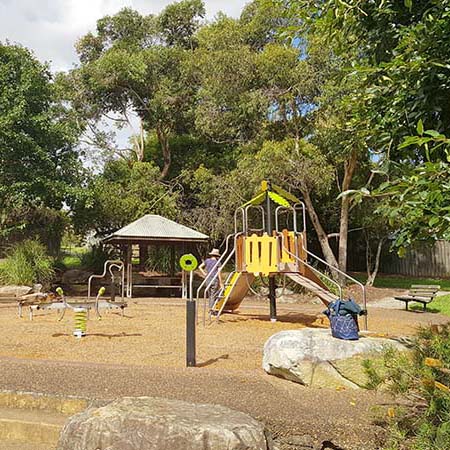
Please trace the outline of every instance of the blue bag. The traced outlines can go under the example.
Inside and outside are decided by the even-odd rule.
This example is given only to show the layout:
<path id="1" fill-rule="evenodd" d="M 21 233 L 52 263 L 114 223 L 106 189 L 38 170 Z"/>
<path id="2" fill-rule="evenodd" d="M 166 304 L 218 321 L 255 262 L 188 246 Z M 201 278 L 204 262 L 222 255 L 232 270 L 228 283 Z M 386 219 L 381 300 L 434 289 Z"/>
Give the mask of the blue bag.
<path id="1" fill-rule="evenodd" d="M 359 328 L 356 314 L 348 314 L 342 315 L 342 307 L 344 302 L 337 300 L 337 301 L 330 303 L 325 313 L 328 317 L 330 321 L 332 336 L 339 339 L 348 340 L 359 340 Z"/>

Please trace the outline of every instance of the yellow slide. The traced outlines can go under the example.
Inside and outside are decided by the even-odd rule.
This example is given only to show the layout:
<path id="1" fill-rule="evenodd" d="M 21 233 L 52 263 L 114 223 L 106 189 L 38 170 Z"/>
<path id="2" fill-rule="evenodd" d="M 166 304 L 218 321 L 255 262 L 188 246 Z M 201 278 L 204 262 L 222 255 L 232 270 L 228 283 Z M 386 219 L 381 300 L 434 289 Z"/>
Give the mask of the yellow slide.
<path id="1" fill-rule="evenodd" d="M 241 272 L 235 272 L 232 276 L 225 288 L 223 295 L 216 304 L 214 310 L 216 311 L 220 311 L 224 303 L 225 305 L 223 308 L 224 311 L 233 311 L 239 308 L 240 305 L 247 294 L 251 285 L 253 282 L 255 277 L 253 273 Z"/>

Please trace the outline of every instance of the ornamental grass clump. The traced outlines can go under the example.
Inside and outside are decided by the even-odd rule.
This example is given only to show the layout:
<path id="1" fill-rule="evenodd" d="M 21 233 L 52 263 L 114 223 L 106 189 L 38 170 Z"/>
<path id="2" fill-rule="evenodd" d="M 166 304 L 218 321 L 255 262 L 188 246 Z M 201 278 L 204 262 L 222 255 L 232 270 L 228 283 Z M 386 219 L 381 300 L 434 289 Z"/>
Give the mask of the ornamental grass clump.
<path id="1" fill-rule="evenodd" d="M 0 283 L 6 285 L 31 285 L 36 283 L 47 284 L 52 280 L 54 276 L 53 259 L 47 254 L 45 246 L 38 241 L 29 239 L 15 245 L 7 252 L 7 256 L 0 267 Z"/>
<path id="2" fill-rule="evenodd" d="M 399 403 L 388 409 L 382 423 L 389 430 L 388 439 L 384 448 L 388 450 L 450 450 L 450 325 L 444 325 L 420 329 L 412 344 L 411 352 L 403 353 L 391 349 L 386 351 L 384 355 L 384 362 L 381 369 L 375 368 L 368 360 L 364 363 L 369 379 L 369 387 L 376 388 L 382 385 L 395 395 Z"/>

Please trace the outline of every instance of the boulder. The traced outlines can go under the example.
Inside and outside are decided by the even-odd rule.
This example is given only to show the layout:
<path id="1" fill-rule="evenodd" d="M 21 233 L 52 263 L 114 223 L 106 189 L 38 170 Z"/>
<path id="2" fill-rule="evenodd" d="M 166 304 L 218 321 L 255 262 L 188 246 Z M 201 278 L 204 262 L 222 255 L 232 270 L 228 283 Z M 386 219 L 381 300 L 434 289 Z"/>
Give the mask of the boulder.
<path id="1" fill-rule="evenodd" d="M 90 408 L 70 418 L 63 428 L 58 443 L 57 450 L 196 450 L 270 450 L 274 448 L 270 437 L 262 424 L 244 413 L 235 411 L 219 405 L 194 404 L 176 400 L 148 397 L 131 398 L 127 397 L 98 408 Z"/>
<path id="2" fill-rule="evenodd" d="M 300 330 L 284 331 L 271 336 L 264 346 L 263 367 L 267 373 L 306 385 L 321 387 L 337 388 L 341 387 L 356 388 L 363 386 L 366 381 L 365 375 L 361 364 L 362 360 L 368 357 L 373 358 L 379 357 L 380 352 L 390 346 L 400 350 L 407 350 L 402 344 L 396 341 L 382 338 L 361 337 L 358 341 L 347 341 L 333 338 L 328 329 L 314 329 L 307 328 Z"/>
<path id="3" fill-rule="evenodd" d="M 79 269 L 70 269 L 65 272 L 62 276 L 61 281 L 63 285 L 78 284 L 87 283 L 89 278 L 92 274 L 92 272 L 86 271 Z"/>
<path id="4" fill-rule="evenodd" d="M 17 298 L 32 292 L 32 287 L 26 286 L 14 285 L 10 285 L 8 286 L 0 286 L 0 297 L 7 298 Z"/>

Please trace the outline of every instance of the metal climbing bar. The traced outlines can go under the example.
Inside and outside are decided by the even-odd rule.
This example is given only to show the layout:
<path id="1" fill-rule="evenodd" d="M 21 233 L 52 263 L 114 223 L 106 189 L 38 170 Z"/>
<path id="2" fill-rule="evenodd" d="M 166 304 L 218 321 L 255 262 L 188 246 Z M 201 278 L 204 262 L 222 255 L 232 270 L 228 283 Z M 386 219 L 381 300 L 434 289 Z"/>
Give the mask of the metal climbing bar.
<path id="1" fill-rule="evenodd" d="M 295 254 L 290 252 L 290 251 L 286 249 L 283 251 L 285 251 L 298 262 L 306 266 L 312 270 L 320 276 L 324 277 L 328 281 L 337 287 L 339 292 L 339 299 L 342 300 L 343 296 L 342 289 L 341 285 L 334 280 L 311 265 L 306 261 L 301 259 Z M 283 248 L 284 246 L 284 235 L 281 233 L 279 233 L 279 237 L 281 238 L 281 244 Z"/>
<path id="2" fill-rule="evenodd" d="M 113 268 L 116 268 L 121 274 L 121 292 L 122 302 L 124 301 L 125 289 L 125 266 L 123 262 L 119 260 L 107 260 L 104 264 L 104 269 L 102 275 L 91 275 L 88 280 L 88 301 L 90 300 L 91 294 L 91 289 L 92 281 L 95 277 L 97 279 L 106 277 L 109 265 L 109 273 L 114 280 Z"/>

